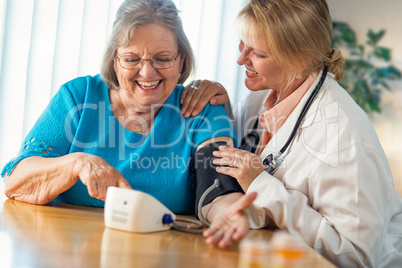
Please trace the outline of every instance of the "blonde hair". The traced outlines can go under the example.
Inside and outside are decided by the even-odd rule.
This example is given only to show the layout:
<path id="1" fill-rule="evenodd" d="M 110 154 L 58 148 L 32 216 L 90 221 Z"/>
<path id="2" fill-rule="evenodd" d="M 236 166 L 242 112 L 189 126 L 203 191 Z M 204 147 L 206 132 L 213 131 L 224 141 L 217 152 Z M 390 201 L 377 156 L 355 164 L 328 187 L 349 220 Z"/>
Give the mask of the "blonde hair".
<path id="1" fill-rule="evenodd" d="M 332 35 L 332 22 L 327 3 L 325 0 L 252 0 L 242 9 L 237 18 L 243 33 L 261 34 L 269 46 L 269 50 L 275 58 L 275 60 L 290 74 L 286 78 L 289 87 L 298 75 L 306 76 L 314 72 L 321 70 L 324 65 L 328 67 L 328 71 L 335 75 L 336 80 L 342 79 L 343 75 L 343 66 L 345 62 L 340 51 L 331 47 Z"/>
<path id="2" fill-rule="evenodd" d="M 125 0 L 120 6 L 117 12 L 110 37 L 107 43 L 103 58 L 101 65 L 101 77 L 110 89 L 118 89 L 119 85 L 114 68 L 114 57 L 118 47 L 123 47 L 129 45 L 133 28 L 154 23 L 162 25 L 170 30 L 174 35 L 179 51 L 184 58 L 183 68 L 182 68 L 178 82 L 180 84 L 184 83 L 188 77 L 192 74 L 194 67 L 194 57 L 190 43 L 184 32 L 181 19 L 178 14 L 178 11 L 174 3 L 170 0 Z"/>

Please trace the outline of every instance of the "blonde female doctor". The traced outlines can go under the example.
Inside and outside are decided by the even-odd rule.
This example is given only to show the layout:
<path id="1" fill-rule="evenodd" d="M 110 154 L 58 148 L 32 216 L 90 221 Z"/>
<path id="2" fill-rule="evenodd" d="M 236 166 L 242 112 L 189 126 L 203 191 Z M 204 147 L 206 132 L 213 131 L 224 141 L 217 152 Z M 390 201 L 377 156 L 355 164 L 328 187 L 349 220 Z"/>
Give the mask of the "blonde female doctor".
<path id="1" fill-rule="evenodd" d="M 331 48 L 332 24 L 326 0 L 251 0 L 239 15 L 241 34 L 239 65 L 244 65 L 246 74 L 245 85 L 251 92 L 241 107 L 241 111 L 234 112 L 235 126 L 241 138 L 252 132 L 257 132 L 259 140 L 254 153 L 245 150 L 223 147 L 214 153 L 217 158 L 214 164 L 227 165 L 216 170 L 236 178 L 246 194 L 219 221 L 215 221 L 205 233 L 208 243 L 229 243 L 232 239 L 226 230 L 231 230 L 232 219 L 242 213 L 248 213 L 252 228 L 277 227 L 303 238 L 305 242 L 339 267 L 399 267 L 402 263 L 402 200 L 394 190 L 392 175 L 386 158 L 375 131 L 366 115 L 336 81 L 342 78 L 344 59 L 339 51 Z M 189 115 L 207 102 L 224 103 L 225 92 L 219 87 L 208 87 L 207 90 L 188 90 L 182 95 L 183 113 Z M 257 198 L 246 211 L 247 203 L 252 192 L 257 192 Z M 201 82 L 197 81 L 193 87 L 199 87 Z"/>

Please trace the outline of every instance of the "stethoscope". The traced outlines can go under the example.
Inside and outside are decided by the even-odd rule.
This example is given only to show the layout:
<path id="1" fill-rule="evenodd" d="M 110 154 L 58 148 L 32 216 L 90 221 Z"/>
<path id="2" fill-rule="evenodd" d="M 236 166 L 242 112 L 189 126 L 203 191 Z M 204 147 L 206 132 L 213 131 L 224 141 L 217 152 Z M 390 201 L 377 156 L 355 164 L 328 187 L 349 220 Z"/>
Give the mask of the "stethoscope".
<path id="1" fill-rule="evenodd" d="M 275 158 L 271 152 L 263 161 L 263 165 L 270 175 L 274 174 L 280 166 L 284 160 L 284 157 L 281 157 L 287 149 L 295 137 L 298 130 L 307 112 L 315 98 L 319 92 L 326 78 L 327 74 L 327 68 L 328 67 L 324 66 L 323 72 L 319 82 L 309 97 L 300 114 L 295 124 L 291 133 L 284 146 L 280 150 Z M 239 149 L 246 150 L 255 153 L 257 147 L 260 139 L 258 135 L 255 131 L 258 126 L 258 122 L 259 118 L 258 117 L 253 126 L 253 131 L 249 133 L 242 139 Z"/>
<path id="2" fill-rule="evenodd" d="M 327 68 L 328 67 L 324 66 L 323 72 L 319 82 L 308 99 L 302 110 L 290 135 L 284 146 L 280 150 L 278 154 L 274 158 L 272 153 L 267 156 L 263 161 L 263 165 L 270 175 L 274 174 L 280 166 L 284 160 L 284 157 L 280 158 L 284 153 L 295 137 L 298 129 L 301 123 L 312 103 L 315 98 L 320 90 L 326 78 L 327 74 Z M 246 150 L 255 153 L 260 140 L 259 136 L 256 132 L 258 125 L 258 121 L 259 119 L 258 116 L 253 126 L 252 132 L 248 133 L 242 140 L 239 149 Z M 202 206 L 203 202 L 208 194 L 216 187 L 220 187 L 220 181 L 217 179 L 215 179 L 214 184 L 209 187 L 203 194 L 200 199 L 198 206 L 199 216 L 201 220 L 205 225 L 209 226 L 207 219 L 203 216 L 202 211 Z M 200 233 L 203 231 L 197 230 L 188 230 L 191 226 L 190 227 L 186 225 L 188 227 L 177 229 L 183 231 L 196 233 Z M 198 229 L 200 225 L 196 225 L 193 229 Z"/>

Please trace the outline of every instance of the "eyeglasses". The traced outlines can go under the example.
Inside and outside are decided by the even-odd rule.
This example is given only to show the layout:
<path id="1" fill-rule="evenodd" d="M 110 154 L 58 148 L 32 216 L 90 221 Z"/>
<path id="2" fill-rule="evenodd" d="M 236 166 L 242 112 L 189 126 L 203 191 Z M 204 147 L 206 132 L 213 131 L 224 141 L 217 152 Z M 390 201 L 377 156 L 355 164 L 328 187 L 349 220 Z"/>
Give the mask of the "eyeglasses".
<path id="1" fill-rule="evenodd" d="M 116 55 L 116 57 L 118 61 L 120 66 L 125 69 L 141 69 L 144 64 L 145 61 L 149 61 L 152 67 L 156 69 L 167 69 L 173 67 L 180 53 L 179 53 L 175 56 L 154 56 L 149 59 L 144 59 L 140 57 L 134 55 L 126 56 L 122 56 L 120 57 Z"/>

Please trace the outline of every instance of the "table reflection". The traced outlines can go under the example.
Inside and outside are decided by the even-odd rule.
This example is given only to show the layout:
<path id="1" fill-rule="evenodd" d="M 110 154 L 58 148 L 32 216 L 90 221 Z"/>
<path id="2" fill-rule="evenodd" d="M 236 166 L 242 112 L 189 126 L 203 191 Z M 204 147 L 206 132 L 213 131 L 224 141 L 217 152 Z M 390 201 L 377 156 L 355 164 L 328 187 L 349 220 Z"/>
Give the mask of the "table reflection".
<path id="1" fill-rule="evenodd" d="M 229 248 L 224 250 L 214 247 L 207 246 L 204 239 L 201 235 L 172 231 L 166 231 L 144 234 L 140 234 L 105 228 L 103 234 L 101 256 L 101 267 L 193 267 L 237 267 L 237 254 L 238 243 Z M 233 255 L 233 258 L 228 258 L 228 255 Z"/>
<path id="2" fill-rule="evenodd" d="M 13 266 L 42 267 L 76 267 L 83 266 L 88 263 L 99 264 L 99 258 L 100 246 L 102 238 L 103 226 L 99 225 L 88 224 L 88 220 L 92 217 L 96 218 L 103 217 L 102 211 L 80 211 L 80 213 L 69 213 L 74 209 L 65 208 L 61 205 L 57 208 L 50 206 L 38 206 L 12 200 L 6 200 L 3 204 L 3 209 L 1 217 L 2 249 L 8 248 L 9 263 Z M 1 260 L 1 267 L 5 267 L 3 260 Z"/>
<path id="3" fill-rule="evenodd" d="M 215 246 L 211 247 L 205 244 L 204 238 L 200 235 L 172 230 L 142 234 L 128 232 L 106 228 L 104 224 L 103 214 L 103 208 L 84 207 L 65 204 L 53 204 L 45 206 L 34 205 L 7 199 L 0 207 L 0 267 L 115 267 L 189 267 L 193 268 L 202 267 L 238 267 L 239 257 L 239 242 L 226 249 L 221 249 Z M 308 252 L 307 267 L 334 267 L 306 245 Z M 268 242 L 273 234 L 272 230 L 253 230 L 248 233 L 248 238 L 262 239 Z"/>
<path id="4" fill-rule="evenodd" d="M 180 232 L 171 230 L 144 234 L 133 233 L 106 228 L 103 219 L 103 209 L 61 204 L 56 204 L 44 206 L 33 205 L 12 200 L 6 200 L 3 205 L 3 209 L 0 219 L 0 228 L 1 249 L 8 248 L 2 253 L 9 257 L 0 259 L 0 267 L 13 267 L 17 266 L 38 267 L 79 267 L 83 266 L 110 267 L 236 267 L 238 259 L 238 242 L 225 250 L 207 246 L 203 237 L 199 235 Z"/>

